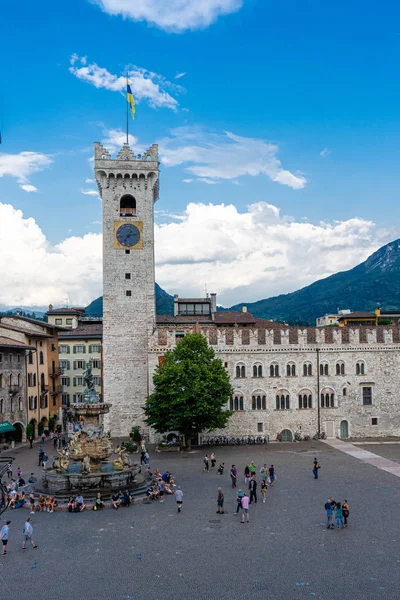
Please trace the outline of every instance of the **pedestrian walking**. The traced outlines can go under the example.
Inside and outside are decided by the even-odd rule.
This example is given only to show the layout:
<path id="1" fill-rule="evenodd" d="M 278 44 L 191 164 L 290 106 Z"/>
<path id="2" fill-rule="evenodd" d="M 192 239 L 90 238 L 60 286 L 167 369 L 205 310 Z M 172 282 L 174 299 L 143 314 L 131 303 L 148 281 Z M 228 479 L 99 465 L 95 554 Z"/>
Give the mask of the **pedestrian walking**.
<path id="1" fill-rule="evenodd" d="M 42 466 L 42 459 L 44 455 L 44 452 L 42 446 L 40 446 L 38 452 L 38 457 L 39 459 L 38 466 Z"/>
<path id="2" fill-rule="evenodd" d="M 318 479 L 318 472 L 320 468 L 319 462 L 318 462 L 317 458 L 314 458 L 313 466 L 313 470 L 314 478 L 317 479 Z"/>
<path id="3" fill-rule="evenodd" d="M 204 470 L 205 472 L 209 472 L 209 459 L 208 454 L 206 454 L 203 460 L 204 466 Z"/>
<path id="4" fill-rule="evenodd" d="M 237 515 L 242 506 L 242 499 L 244 495 L 241 489 L 239 489 L 238 492 L 236 502 L 237 500 L 237 506 L 236 510 L 234 514 Z"/>
<path id="5" fill-rule="evenodd" d="M 17 469 L 17 478 L 19 479 L 21 476 L 21 470 L 19 466 Z"/>
<path id="6" fill-rule="evenodd" d="M 53 446 L 56 451 L 58 444 L 58 436 L 56 433 L 53 438 Z"/>
<path id="7" fill-rule="evenodd" d="M 344 527 L 344 523 L 342 506 L 340 502 L 339 501 L 336 505 L 335 518 L 336 516 L 336 527 L 339 528 L 343 529 Z"/>
<path id="8" fill-rule="evenodd" d="M 230 471 L 230 475 L 232 484 L 232 488 L 236 488 L 237 476 L 237 470 L 235 465 L 232 465 L 232 467 Z"/>
<path id="9" fill-rule="evenodd" d="M 33 439 L 31 436 L 29 439 L 30 447 L 31 450 L 33 446 Z"/>
<path id="10" fill-rule="evenodd" d="M 8 520 L 4 526 L 2 528 L 0 532 L 0 539 L 2 542 L 2 555 L 6 555 L 7 553 L 7 547 L 9 536 L 9 527 L 12 521 Z"/>
<path id="11" fill-rule="evenodd" d="M 145 454 L 145 464 L 148 465 L 149 465 L 150 459 L 148 451 L 146 451 Z"/>
<path id="12" fill-rule="evenodd" d="M 250 497 L 250 503 L 249 501 L 250 505 L 254 499 L 255 504 L 256 502 L 257 504 L 257 485 L 256 476 L 254 475 L 251 479 L 249 483 Z"/>
<path id="13" fill-rule="evenodd" d="M 222 462 L 219 466 L 217 470 L 217 471 L 219 475 L 223 475 L 224 469 L 224 462 Z"/>
<path id="14" fill-rule="evenodd" d="M 327 522 L 327 529 L 332 529 L 334 528 L 333 521 L 333 511 L 334 507 L 332 504 L 332 499 L 330 499 L 325 503 L 324 508 L 326 512 Z"/>
<path id="15" fill-rule="evenodd" d="M 210 457 L 211 463 L 211 469 L 212 471 L 215 467 L 216 461 L 216 457 L 214 453 L 215 452 L 212 452 Z"/>
<path id="16" fill-rule="evenodd" d="M 244 519 L 246 514 L 247 523 L 249 523 L 249 497 L 248 497 L 245 492 L 243 497 L 241 505 L 242 505 L 241 512 L 241 523 L 244 523 Z"/>
<path id="17" fill-rule="evenodd" d="M 254 476 L 256 473 L 256 467 L 254 462 L 252 461 L 249 466 L 250 473 L 250 477 Z"/>
<path id="18" fill-rule="evenodd" d="M 268 470 L 269 472 L 270 485 L 272 486 L 276 479 L 274 466 L 272 464 Z"/>
<path id="19" fill-rule="evenodd" d="M 217 507 L 217 514 L 224 514 L 224 495 L 221 489 L 222 488 L 218 488 Z"/>
<path id="20" fill-rule="evenodd" d="M 44 470 L 46 470 L 49 457 L 48 456 L 46 453 L 44 453 L 42 458 L 42 462 Z"/>
<path id="21" fill-rule="evenodd" d="M 142 445 L 141 450 L 141 465 L 145 463 L 145 459 L 146 451 Z"/>
<path id="22" fill-rule="evenodd" d="M 12 478 L 12 464 L 11 462 L 7 464 L 7 476 L 8 478 Z"/>
<path id="23" fill-rule="evenodd" d="M 182 508 L 183 498 L 183 493 L 180 486 L 179 485 L 175 492 L 175 499 L 177 503 L 178 509 L 178 513 L 180 513 Z"/>
<path id="24" fill-rule="evenodd" d="M 250 472 L 249 464 L 245 466 L 244 475 L 244 482 L 246 486 L 249 483 L 251 475 Z"/>
<path id="25" fill-rule="evenodd" d="M 347 500 L 344 500 L 342 506 L 342 510 L 344 521 L 344 527 L 347 527 L 348 523 L 349 511 L 349 506 Z"/>
<path id="26" fill-rule="evenodd" d="M 260 470 L 260 473 L 262 478 L 263 479 L 261 480 L 266 482 L 267 479 L 269 474 L 267 465 L 265 462 L 263 466 Z"/>
<path id="27" fill-rule="evenodd" d="M 263 500 L 263 503 L 267 502 L 266 501 L 267 494 L 267 490 L 268 486 L 266 480 L 262 480 L 261 487 L 261 492 Z"/>
<path id="28" fill-rule="evenodd" d="M 33 533 L 32 520 L 30 517 L 26 520 L 23 531 L 24 536 L 24 540 L 22 545 L 22 549 L 26 549 L 26 546 L 27 542 L 31 544 L 32 548 L 36 549 L 38 546 L 34 543 L 33 538 Z"/>
<path id="29" fill-rule="evenodd" d="M 43 433 L 42 431 L 41 438 L 42 443 L 46 442 L 45 441 L 45 437 L 46 438 L 44 431 Z"/>

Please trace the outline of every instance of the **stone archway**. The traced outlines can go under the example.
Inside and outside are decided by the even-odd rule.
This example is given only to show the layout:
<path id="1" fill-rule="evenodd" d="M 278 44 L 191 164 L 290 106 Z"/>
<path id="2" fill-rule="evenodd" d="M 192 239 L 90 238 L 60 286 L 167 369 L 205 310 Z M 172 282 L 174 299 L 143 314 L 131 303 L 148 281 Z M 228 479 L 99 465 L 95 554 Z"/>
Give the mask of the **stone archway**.
<path id="1" fill-rule="evenodd" d="M 349 437 L 349 426 L 348 421 L 344 420 L 340 422 L 340 438 L 343 439 L 348 439 Z"/>
<path id="2" fill-rule="evenodd" d="M 288 429 L 283 429 L 280 434 L 283 443 L 284 442 L 293 442 L 293 436 L 292 432 Z"/>
<path id="3" fill-rule="evenodd" d="M 26 433 L 25 428 L 23 424 L 19 422 L 16 422 L 12 424 L 15 428 L 15 430 L 12 435 L 13 435 L 13 440 L 17 443 L 21 443 L 26 441 Z"/>

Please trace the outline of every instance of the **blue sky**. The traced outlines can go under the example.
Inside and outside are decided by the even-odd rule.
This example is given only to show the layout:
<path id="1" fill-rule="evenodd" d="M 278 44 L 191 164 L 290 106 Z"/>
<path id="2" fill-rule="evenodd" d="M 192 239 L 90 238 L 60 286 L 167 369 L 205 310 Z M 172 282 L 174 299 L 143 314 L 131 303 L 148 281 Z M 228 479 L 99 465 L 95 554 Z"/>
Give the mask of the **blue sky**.
<path id="1" fill-rule="evenodd" d="M 400 88 L 398 73 L 400 47 L 398 33 L 399 7 L 394 2 L 383 5 L 370 2 L 269 1 L 261 0 L 186 0 L 185 10 L 176 10 L 176 0 L 105 0 L 97 3 L 80 0 L 64 3 L 43 0 L 39 3 L 20 1 L 18 11 L 8 3 L 2 9 L 2 39 L 3 53 L 0 121 L 4 141 L 0 147 L 0 218 L 1 277 L 8 287 L 0 296 L 0 304 L 46 304 L 51 301 L 87 302 L 101 291 L 100 239 L 101 227 L 101 203 L 95 193 L 90 159 L 94 140 L 119 140 L 117 130 L 124 128 L 125 101 L 120 92 L 107 89 L 130 67 L 137 90 L 137 117 L 130 127 L 138 149 L 160 142 L 161 164 L 160 199 L 156 206 L 157 281 L 170 292 L 198 293 L 205 283 L 217 291 L 225 305 L 294 290 L 331 273 L 355 265 L 384 243 L 398 236 L 398 156 Z M 40 292 L 31 274 L 39 261 L 46 284 Z M 93 260 L 93 276 L 87 279 L 83 265 L 73 265 Z M 176 234 L 188 242 L 176 248 Z M 21 253 L 10 252 L 10 244 L 20 245 Z"/>

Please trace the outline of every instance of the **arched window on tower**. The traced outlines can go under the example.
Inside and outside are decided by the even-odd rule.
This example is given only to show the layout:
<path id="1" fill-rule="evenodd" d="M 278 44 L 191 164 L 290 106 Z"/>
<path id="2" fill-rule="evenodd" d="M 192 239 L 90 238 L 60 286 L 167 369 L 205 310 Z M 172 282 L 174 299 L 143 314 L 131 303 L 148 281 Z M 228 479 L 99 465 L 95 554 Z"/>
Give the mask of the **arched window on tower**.
<path id="1" fill-rule="evenodd" d="M 120 216 L 124 217 L 125 216 L 136 216 L 136 201 L 134 197 L 130 195 L 123 195 L 120 200 Z"/>

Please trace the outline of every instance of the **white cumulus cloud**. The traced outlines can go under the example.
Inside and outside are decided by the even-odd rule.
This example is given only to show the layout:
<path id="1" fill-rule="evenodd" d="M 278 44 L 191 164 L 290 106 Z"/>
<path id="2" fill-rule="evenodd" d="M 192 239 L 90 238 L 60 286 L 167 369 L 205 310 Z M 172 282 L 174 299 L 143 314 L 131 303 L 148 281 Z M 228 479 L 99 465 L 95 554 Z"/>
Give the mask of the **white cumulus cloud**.
<path id="1" fill-rule="evenodd" d="M 189 204 L 182 215 L 165 212 L 160 216 L 163 222 L 155 226 L 156 270 L 156 281 L 170 293 L 196 296 L 202 293 L 206 282 L 208 290 L 217 292 L 219 303 L 229 306 L 241 301 L 251 301 L 296 290 L 333 273 L 351 268 L 363 260 L 380 246 L 389 241 L 387 232 L 376 233 L 374 223 L 358 217 L 343 221 L 311 223 L 281 215 L 279 208 L 265 202 L 258 202 L 241 211 L 232 205 Z M 43 306 L 61 303 L 68 297 L 72 303 L 85 305 L 102 294 L 102 234 L 89 233 L 81 237 L 71 235 L 56 245 L 51 245 L 35 220 L 24 215 L 10 205 L 0 203 L 0 304 L 10 306 Z M 100 224 L 96 220 L 92 226 Z"/>
<path id="2" fill-rule="evenodd" d="M 132 91 L 136 102 L 147 101 L 152 108 L 168 108 L 176 111 L 178 107 L 178 101 L 165 89 L 170 89 L 180 93 L 184 89 L 167 81 L 164 77 L 160 75 L 134 65 L 128 65 L 126 69 L 129 73 L 129 79 Z M 126 74 L 116 75 L 111 73 L 105 68 L 99 66 L 95 63 L 87 64 L 86 57 L 80 58 L 75 54 L 73 54 L 70 61 L 71 65 L 68 70 L 77 78 L 91 84 L 97 88 L 101 88 L 116 92 L 126 93 Z"/>
<path id="3" fill-rule="evenodd" d="M 2 259 L 0 263 L 0 303 L 9 306 L 23 305 L 30 306 L 62 303 L 68 296 L 72 303 L 84 305 L 102 293 L 101 277 L 102 235 L 90 233 L 82 237 L 72 236 L 53 246 L 49 243 L 40 227 L 33 218 L 25 218 L 21 210 L 16 210 L 10 205 L 0 203 L 0 255 Z"/>
<path id="4" fill-rule="evenodd" d="M 97 190 L 87 189 L 81 189 L 81 193 L 85 195 L 94 196 L 98 197 L 99 196 L 99 192 Z"/>
<path id="5" fill-rule="evenodd" d="M 35 173 L 43 170 L 52 164 L 52 157 L 43 153 L 37 152 L 31 152 L 25 151 L 18 154 L 14 154 L 0 153 L 0 177 L 7 176 L 11 176 L 15 178 L 20 186 L 24 191 L 31 192 L 37 191 L 37 188 L 30 184 L 29 183 L 29 177 Z"/>
<path id="6" fill-rule="evenodd" d="M 20 187 L 25 191 L 29 193 L 33 192 L 37 192 L 38 190 L 36 187 L 30 184 L 21 184 Z"/>
<path id="7" fill-rule="evenodd" d="M 156 225 L 156 272 L 157 282 L 168 291 L 190 296 L 198 296 L 202 291 L 206 282 L 209 291 L 217 291 L 221 304 L 229 306 L 241 301 L 252 301 L 299 289 L 319 279 L 340 271 L 352 268 L 389 240 L 386 233 L 377 234 L 374 230 L 374 223 L 360 218 L 352 218 L 345 221 L 330 223 L 314 223 L 298 221 L 291 217 L 282 216 L 278 208 L 263 201 L 249 206 L 247 211 L 242 212 L 232 205 L 189 204 L 180 221 Z"/>
<path id="8" fill-rule="evenodd" d="M 232 13 L 240 9 L 243 4 L 243 0 L 94 0 L 104 11 L 112 15 L 119 15 L 137 21 L 145 21 L 167 31 L 180 33 L 188 29 L 192 30 L 206 27 L 215 21 L 218 17 Z"/>
<path id="9" fill-rule="evenodd" d="M 255 176 L 263 174 L 278 183 L 289 186 L 294 189 L 301 189 L 306 185 L 307 179 L 301 174 L 291 172 L 283 168 L 281 162 L 276 156 L 279 150 L 278 146 L 262 139 L 242 137 L 229 132 L 222 134 L 208 133 L 198 128 L 182 127 L 172 131 L 170 136 L 159 141 L 161 161 L 166 167 L 184 165 L 186 170 L 191 176 L 195 176 L 204 183 L 214 183 L 224 180 L 235 180 L 239 177 L 246 175 Z"/>

